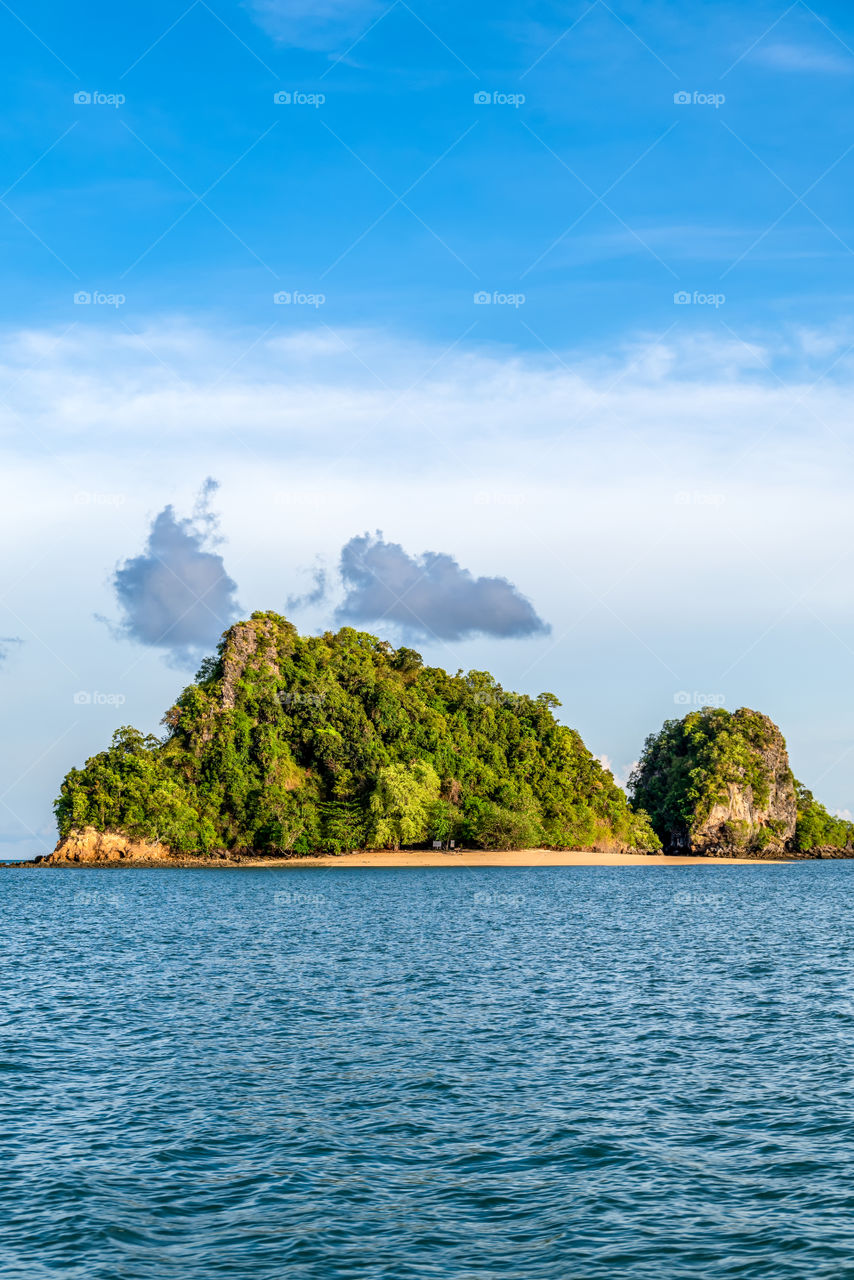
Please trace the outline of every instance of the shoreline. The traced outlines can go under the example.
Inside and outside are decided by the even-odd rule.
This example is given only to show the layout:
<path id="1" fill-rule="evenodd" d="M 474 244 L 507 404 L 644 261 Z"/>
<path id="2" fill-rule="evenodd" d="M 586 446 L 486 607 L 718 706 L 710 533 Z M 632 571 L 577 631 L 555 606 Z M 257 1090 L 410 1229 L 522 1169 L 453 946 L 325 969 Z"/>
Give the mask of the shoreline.
<path id="1" fill-rule="evenodd" d="M 781 865 L 796 861 L 821 861 L 821 858 L 763 858 L 597 852 L 580 850 L 525 849 L 505 851 L 432 849 L 428 850 L 371 850 L 335 855 L 323 854 L 293 857 L 266 857 L 259 855 L 214 855 L 209 857 L 182 855 L 153 858 L 143 856 L 69 859 L 53 863 L 47 857 L 0 864 L 1 869 L 77 869 L 233 869 L 244 868 L 277 870 L 307 868 L 433 868 L 437 867 L 496 868 L 645 866 L 724 865 Z"/>

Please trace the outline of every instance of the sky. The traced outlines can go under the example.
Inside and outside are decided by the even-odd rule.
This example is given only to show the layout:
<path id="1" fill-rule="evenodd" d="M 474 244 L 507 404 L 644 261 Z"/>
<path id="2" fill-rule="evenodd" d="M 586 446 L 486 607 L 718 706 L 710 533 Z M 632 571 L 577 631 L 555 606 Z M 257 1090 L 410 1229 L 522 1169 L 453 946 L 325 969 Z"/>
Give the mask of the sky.
<path id="1" fill-rule="evenodd" d="M 851 591 L 851 408 L 854 379 L 854 14 L 846 4 L 627 1 L 542 4 L 261 0 L 86 6 L 0 4 L 0 156 L 0 415 L 4 472 L 0 577 L 0 857 L 48 852 L 56 839 L 51 806 L 66 770 L 104 747 L 123 723 L 151 732 L 227 624 L 259 608 L 284 612 L 307 634 L 351 624 L 415 648 L 437 666 L 492 671 L 507 689 L 558 696 L 561 715 L 623 782 L 648 733 L 697 706 L 756 707 L 782 726 L 795 772 L 832 811 L 854 812 L 854 604 Z"/>

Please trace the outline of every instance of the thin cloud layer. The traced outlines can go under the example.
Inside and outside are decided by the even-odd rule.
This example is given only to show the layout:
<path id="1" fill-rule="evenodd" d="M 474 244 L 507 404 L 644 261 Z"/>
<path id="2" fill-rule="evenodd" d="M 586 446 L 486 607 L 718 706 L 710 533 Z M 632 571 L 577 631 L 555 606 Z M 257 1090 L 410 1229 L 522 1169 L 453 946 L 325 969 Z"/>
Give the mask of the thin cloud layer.
<path id="1" fill-rule="evenodd" d="M 828 50 L 801 43 L 774 43 L 760 46 L 754 56 L 759 61 L 778 70 L 810 73 L 851 75 L 854 71 L 854 58 L 841 54 L 834 50 Z"/>
<path id="2" fill-rule="evenodd" d="M 144 553 L 128 560 L 114 572 L 113 585 L 123 617 L 119 628 L 126 636 L 142 644 L 164 650 L 175 665 L 192 665 L 216 644 L 223 630 L 237 617 L 236 584 L 226 573 L 223 557 L 213 549 L 217 542 L 217 518 L 210 508 L 210 500 L 218 485 L 213 479 L 206 480 L 192 517 L 178 518 L 170 504 L 153 519 Z"/>
<path id="3" fill-rule="evenodd" d="M 410 638 L 456 640 L 479 634 L 502 638 L 516 638 L 548 633 L 549 628 L 515 586 L 502 577 L 475 577 L 448 554 L 427 551 L 419 556 L 410 556 L 399 544 L 386 542 L 380 534 L 353 537 L 341 550 L 340 572 L 347 594 L 335 613 L 339 623 L 394 623 Z"/>
<path id="4" fill-rule="evenodd" d="M 251 9 L 258 23 L 275 39 L 281 43 L 297 47 L 316 50 L 342 50 L 364 32 L 382 11 L 381 5 L 374 0 L 316 0 L 315 4 L 307 0 L 252 0 Z"/>
<path id="5" fill-rule="evenodd" d="M 93 327 L 83 334 L 25 333 L 9 335 L 0 347 L 0 377 L 9 386 L 0 416 L 18 455 L 42 463 L 41 447 L 63 455 L 84 431 L 93 449 L 106 452 L 119 435 L 125 457 L 137 451 L 158 456 L 163 449 L 195 466 L 199 432 L 224 466 L 252 451 L 289 466 L 346 455 L 349 473 L 412 470 L 409 428 L 429 423 L 438 448 L 417 455 L 420 477 L 434 468 L 446 478 L 450 451 L 456 469 L 470 466 L 476 491 L 504 472 L 511 483 L 544 483 L 543 449 L 553 476 L 569 465 L 580 489 L 602 476 L 611 487 L 620 473 L 639 486 L 688 464 L 697 475 L 707 475 L 719 457 L 763 445 L 769 431 L 786 436 L 789 448 L 763 451 L 763 474 L 789 475 L 800 484 L 805 454 L 811 467 L 826 465 L 830 482 L 839 482 L 839 467 L 815 446 L 825 429 L 846 446 L 852 438 L 850 406 L 854 375 L 854 330 L 848 325 L 780 332 L 748 344 L 711 328 L 623 344 L 605 358 L 567 351 L 558 366 L 531 352 L 501 359 L 484 349 L 443 354 L 440 348 L 362 331 L 292 333 L 267 337 L 247 354 L 245 336 L 164 324 L 131 336 Z M 27 433 L 13 430 L 19 418 L 28 422 Z M 518 448 L 523 423 L 527 447 Z M 39 379 L 27 376 L 37 364 Z"/>

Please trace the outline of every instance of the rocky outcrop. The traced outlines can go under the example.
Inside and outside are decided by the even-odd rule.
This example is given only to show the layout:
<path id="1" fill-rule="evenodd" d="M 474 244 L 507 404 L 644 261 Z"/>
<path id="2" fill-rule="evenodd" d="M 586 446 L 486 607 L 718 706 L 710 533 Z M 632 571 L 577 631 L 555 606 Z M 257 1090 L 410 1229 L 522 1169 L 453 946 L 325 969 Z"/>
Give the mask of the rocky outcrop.
<path id="1" fill-rule="evenodd" d="M 164 844 L 132 839 L 116 831 L 100 832 L 89 825 L 81 830 L 73 830 L 59 841 L 51 855 L 35 857 L 30 863 L 3 863 L 2 866 L 81 867 L 103 868 L 118 867 L 201 867 L 208 868 L 217 866 L 262 865 L 269 860 L 251 853 L 226 852 L 221 849 L 199 855 L 176 853 Z"/>
<path id="2" fill-rule="evenodd" d="M 169 848 L 161 844 L 133 840 L 119 833 L 98 831 L 90 825 L 81 831 L 73 830 L 64 838 L 59 840 L 53 852 L 43 860 L 45 864 L 54 866 L 87 864 L 92 865 L 150 865 L 165 864 L 174 860 Z"/>
<path id="3" fill-rule="evenodd" d="M 790 767 L 785 741 L 781 732 L 768 717 L 756 714 L 763 724 L 763 746 L 753 745 L 754 768 L 761 780 L 759 785 L 744 779 L 726 782 L 726 798 L 715 803 L 706 817 L 694 824 L 688 833 L 691 852 L 710 856 L 729 856 L 736 852 L 751 853 L 755 856 L 775 857 L 792 848 L 796 831 L 797 809 L 794 779 Z"/>
<path id="4" fill-rule="evenodd" d="M 232 709 L 235 705 L 238 688 L 251 659 L 258 657 L 263 667 L 276 680 L 279 676 L 279 656 L 277 642 L 281 631 L 269 617 L 260 616 L 248 621 L 236 623 L 225 634 L 222 655 L 222 707 Z M 290 624 L 284 624 L 292 631 Z"/>

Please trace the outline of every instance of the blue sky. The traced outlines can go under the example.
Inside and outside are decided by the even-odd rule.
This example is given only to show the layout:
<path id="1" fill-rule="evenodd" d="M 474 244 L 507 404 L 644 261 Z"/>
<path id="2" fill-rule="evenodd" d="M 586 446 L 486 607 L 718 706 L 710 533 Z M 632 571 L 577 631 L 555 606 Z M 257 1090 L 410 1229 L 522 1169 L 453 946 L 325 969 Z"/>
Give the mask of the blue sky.
<path id="1" fill-rule="evenodd" d="M 144 567 L 152 521 L 171 503 L 173 531 L 185 528 L 207 476 L 220 482 L 194 529 L 231 584 L 216 608 L 283 608 L 325 568 L 330 592 L 293 614 L 305 630 L 330 625 L 342 610 L 341 549 L 377 529 L 423 570 L 427 551 L 457 561 L 456 591 L 472 579 L 507 579 L 549 629 L 459 637 L 433 619 L 435 638 L 418 644 L 431 662 L 493 670 L 508 687 L 556 692 L 566 718 L 621 776 L 662 719 L 709 700 L 764 709 L 784 728 L 797 772 L 832 809 L 854 810 L 850 476 L 854 227 L 852 220 L 854 19 L 846 6 L 615 3 L 483 5 L 288 2 L 88 5 L 86 23 L 65 5 L 2 6 L 0 409 L 5 455 L 0 677 L 6 710 L 0 838 L 11 855 L 44 851 L 53 841 L 50 804 L 62 775 L 129 721 L 151 731 L 188 673 L 185 658 L 129 626 L 112 577 L 119 566 Z"/>

